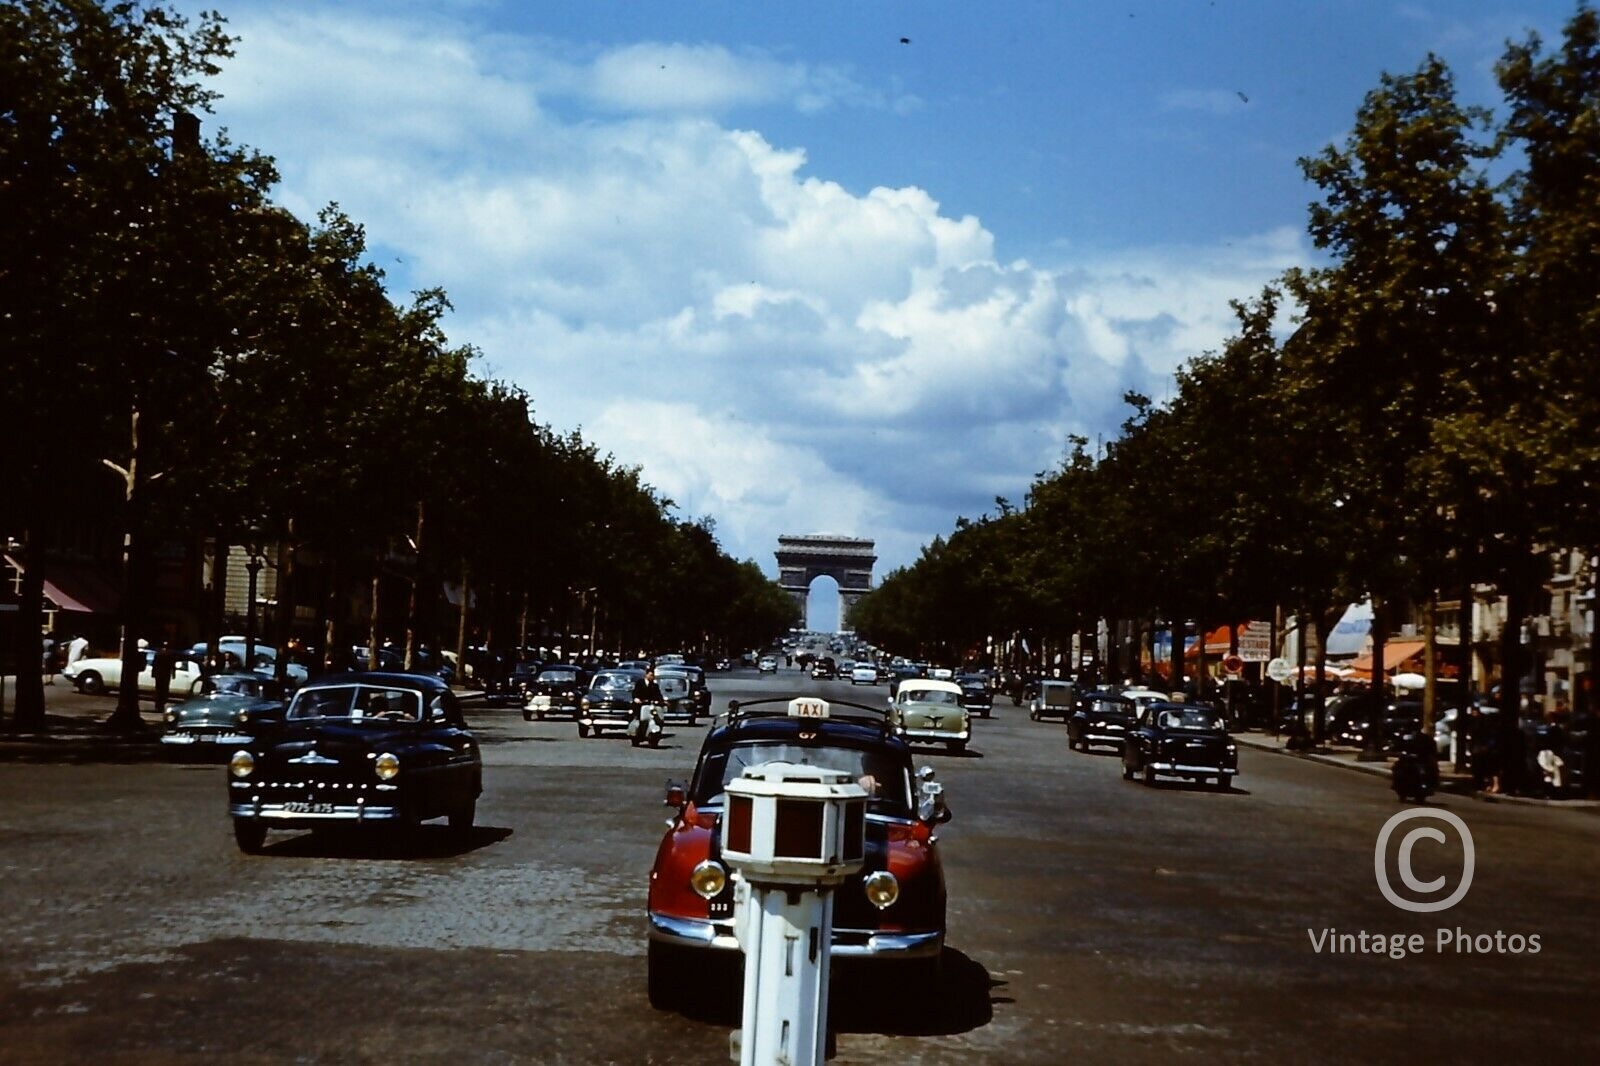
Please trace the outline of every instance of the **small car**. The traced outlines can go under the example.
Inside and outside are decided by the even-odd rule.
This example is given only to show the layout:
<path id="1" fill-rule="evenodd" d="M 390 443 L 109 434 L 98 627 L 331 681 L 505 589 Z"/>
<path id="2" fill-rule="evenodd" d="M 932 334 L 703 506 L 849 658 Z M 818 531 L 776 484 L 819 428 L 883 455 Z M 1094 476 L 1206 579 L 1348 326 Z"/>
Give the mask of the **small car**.
<path id="1" fill-rule="evenodd" d="M 776 657 L 770 656 L 762 656 L 758 662 L 758 673 L 776 672 L 777 668 L 777 662 Z"/>
<path id="2" fill-rule="evenodd" d="M 82 693 L 91 695 L 120 688 L 124 661 L 119 657 L 83 658 L 62 670 L 61 675 Z M 181 652 L 175 652 L 168 692 L 177 698 L 198 693 L 203 675 L 199 661 Z M 138 692 L 152 696 L 156 690 L 154 665 L 157 651 L 151 647 L 140 650 L 142 662 L 137 679 Z"/>
<path id="3" fill-rule="evenodd" d="M 992 714 L 993 696 L 986 677 L 981 674 L 958 674 L 953 680 L 961 689 L 964 706 L 971 712 L 985 718 L 990 718 Z"/>
<path id="4" fill-rule="evenodd" d="M 962 701 L 962 689 L 950 681 L 918 678 L 903 681 L 889 701 L 889 721 L 896 734 L 907 740 L 946 744 L 951 751 L 963 751 L 971 737 L 970 716 Z"/>
<path id="5" fill-rule="evenodd" d="M 837 677 L 836 665 L 833 659 L 825 657 L 813 661 L 810 668 L 812 680 L 830 680 Z"/>
<path id="6" fill-rule="evenodd" d="M 1038 683 L 1030 704 L 1030 719 L 1037 721 L 1047 718 L 1058 718 L 1065 719 L 1070 716 L 1076 705 L 1076 689 L 1072 682 L 1058 679 L 1041 679 Z"/>
<path id="7" fill-rule="evenodd" d="M 600 736 L 605 728 L 625 729 L 633 719 L 635 708 L 633 697 L 634 685 L 643 675 L 635 671 L 620 669 L 601 670 L 592 677 L 588 689 L 581 698 L 577 718 L 579 737 Z"/>
<path id="8" fill-rule="evenodd" d="M 579 716 L 581 703 L 586 686 L 586 678 L 580 666 L 566 664 L 552 664 L 541 669 L 529 686 L 522 713 L 525 720 L 542 720 L 551 715 L 571 716 L 574 720 Z"/>
<path id="9" fill-rule="evenodd" d="M 199 693 L 167 708 L 164 714 L 165 730 L 159 741 L 174 751 L 186 748 L 216 750 L 218 745 L 249 744 L 257 731 L 282 721 L 285 701 L 277 695 L 278 685 L 255 672 L 211 675 L 203 679 Z"/>
<path id="10" fill-rule="evenodd" d="M 821 703 L 824 717 L 797 714 L 794 701 L 785 698 L 730 705 L 728 716 L 707 732 L 689 785 L 668 782 L 665 802 L 675 811 L 657 849 L 648 887 L 648 995 L 656 1009 L 674 1009 L 689 1003 L 716 959 L 732 970 L 742 957 L 734 928 L 734 899 L 737 876 L 721 859 L 720 836 L 726 785 L 749 767 L 775 760 L 845 770 L 869 791 L 865 828 L 866 866 L 834 890 L 832 956 L 837 960 L 895 967 L 884 979 L 936 978 L 946 931 L 946 890 L 935 830 L 951 816 L 930 768 L 914 771 L 910 748 L 890 731 L 881 710 L 808 698 L 808 710 Z"/>
<path id="11" fill-rule="evenodd" d="M 1110 746 L 1120 751 L 1135 721 L 1136 703 L 1122 694 L 1102 690 L 1088 692 L 1078 699 L 1073 712 L 1067 720 L 1068 747 L 1087 753 L 1092 745 Z"/>
<path id="12" fill-rule="evenodd" d="M 1184 777 L 1198 782 L 1210 777 L 1218 789 L 1226 790 L 1237 773 L 1237 749 L 1226 730 L 1222 714 L 1209 704 L 1150 703 L 1141 712 L 1123 747 L 1123 778 L 1130 780 L 1141 774 L 1146 784 L 1153 784 L 1158 775 Z"/>
<path id="13" fill-rule="evenodd" d="M 238 846 L 247 853 L 260 851 L 270 829 L 395 828 L 407 833 L 429 818 L 446 817 L 453 832 L 470 831 L 483 784 L 480 751 L 446 682 L 432 675 L 375 672 L 330 676 L 299 688 L 280 722 L 260 732 L 231 756 L 228 771 L 228 808 Z"/>
<path id="14" fill-rule="evenodd" d="M 693 727 L 697 725 L 700 714 L 699 704 L 688 677 L 677 671 L 665 670 L 657 673 L 657 685 L 664 697 L 659 716 L 663 723 L 681 723 Z"/>
<path id="15" fill-rule="evenodd" d="M 699 717 L 710 717 L 711 693 L 705 681 L 705 672 L 701 667 L 679 663 L 658 667 L 657 672 L 658 681 L 671 676 L 681 677 L 686 681 L 693 704 L 693 709 L 689 719 L 689 724 L 694 725 Z M 672 713 L 675 717 L 679 712 L 674 710 Z"/>
<path id="16" fill-rule="evenodd" d="M 850 674 L 850 680 L 853 686 L 857 684 L 863 684 L 874 685 L 878 683 L 878 668 L 869 662 L 860 662 L 855 665 Z"/>

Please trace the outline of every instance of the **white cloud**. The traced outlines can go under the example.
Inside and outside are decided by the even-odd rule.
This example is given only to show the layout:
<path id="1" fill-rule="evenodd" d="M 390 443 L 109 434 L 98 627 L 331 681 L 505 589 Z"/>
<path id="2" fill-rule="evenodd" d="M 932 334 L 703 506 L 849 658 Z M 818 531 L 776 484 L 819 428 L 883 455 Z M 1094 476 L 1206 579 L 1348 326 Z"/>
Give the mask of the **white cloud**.
<path id="1" fill-rule="evenodd" d="M 1293 233 L 1272 233 L 1222 248 L 1170 248 L 1041 264 L 998 261 L 995 238 L 976 217 L 949 218 L 923 188 L 875 188 L 862 195 L 807 172 L 805 152 L 694 114 L 739 105 L 873 100 L 875 94 L 844 78 L 713 47 L 645 44 L 585 57 L 546 41 L 487 42 L 460 25 L 278 9 L 235 25 L 244 40 L 221 82 L 224 115 L 240 138 L 281 158 L 285 204 L 307 216 L 319 203 L 337 199 L 366 229 L 397 287 L 443 285 L 457 306 L 450 335 L 485 351 L 484 371 L 527 387 L 541 419 L 583 432 L 677 501 L 683 515 L 715 517 L 725 547 L 770 569 L 777 534 L 831 529 L 878 538 L 882 570 L 914 560 L 920 544 L 1003 495 L 1020 498 L 1034 474 L 1059 459 L 1067 434 L 1114 431 L 1126 388 L 1154 393 L 1182 360 L 1219 345 L 1233 327 L 1227 300 L 1248 297 L 1306 251 Z M 559 118 L 551 93 L 605 100 L 603 113 Z"/>

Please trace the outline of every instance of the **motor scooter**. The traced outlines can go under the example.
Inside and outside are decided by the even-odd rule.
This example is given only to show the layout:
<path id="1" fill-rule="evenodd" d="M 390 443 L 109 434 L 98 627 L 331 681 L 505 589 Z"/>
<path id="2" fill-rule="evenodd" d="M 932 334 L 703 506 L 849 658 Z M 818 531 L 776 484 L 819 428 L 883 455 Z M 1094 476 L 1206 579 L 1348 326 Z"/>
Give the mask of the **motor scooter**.
<path id="1" fill-rule="evenodd" d="M 634 715 L 625 729 L 632 745 L 636 747 L 646 744 L 656 748 L 664 731 L 661 715 L 662 708 L 660 704 L 635 701 Z"/>
<path id="2" fill-rule="evenodd" d="M 1435 744 L 1431 738 L 1419 733 L 1408 733 L 1400 740 L 1399 751 L 1391 769 L 1391 786 L 1401 802 L 1425 803 L 1427 799 L 1438 788 L 1438 773 Z"/>

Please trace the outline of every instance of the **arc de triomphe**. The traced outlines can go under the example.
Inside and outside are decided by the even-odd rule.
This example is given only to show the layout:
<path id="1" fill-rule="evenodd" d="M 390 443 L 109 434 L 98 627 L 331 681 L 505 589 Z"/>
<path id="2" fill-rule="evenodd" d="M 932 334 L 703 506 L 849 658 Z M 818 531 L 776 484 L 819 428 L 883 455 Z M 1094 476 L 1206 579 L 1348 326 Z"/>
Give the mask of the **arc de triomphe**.
<path id="1" fill-rule="evenodd" d="M 810 585 L 816 577 L 826 575 L 837 581 L 840 592 L 840 629 L 847 629 L 850 610 L 857 601 L 871 589 L 873 568 L 876 561 L 874 540 L 826 534 L 804 535 L 780 535 L 777 553 L 780 586 L 794 598 L 804 620 Z"/>

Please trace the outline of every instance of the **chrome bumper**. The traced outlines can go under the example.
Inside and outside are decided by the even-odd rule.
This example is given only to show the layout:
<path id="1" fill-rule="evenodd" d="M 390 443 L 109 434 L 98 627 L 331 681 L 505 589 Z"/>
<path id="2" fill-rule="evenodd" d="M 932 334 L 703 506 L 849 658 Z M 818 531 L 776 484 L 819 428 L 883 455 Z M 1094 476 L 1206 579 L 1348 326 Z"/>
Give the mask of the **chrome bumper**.
<path id="1" fill-rule="evenodd" d="M 971 734 L 970 729 L 957 732 L 926 729 L 902 729 L 900 735 L 909 740 L 913 739 L 944 742 L 953 741 L 970 741 Z"/>
<path id="2" fill-rule="evenodd" d="M 318 811 L 287 810 L 282 803 L 233 803 L 229 807 L 230 816 L 237 818 L 257 818 L 276 821 L 317 823 L 330 821 L 360 823 L 400 821 L 401 813 L 397 807 L 370 807 L 358 805 L 332 805 L 332 810 Z"/>
<path id="3" fill-rule="evenodd" d="M 167 733 L 158 738 L 162 744 L 183 746 L 201 744 L 223 744 L 242 745 L 249 744 L 254 738 L 248 735 L 221 733 L 210 734 L 202 733 Z"/>
<path id="4" fill-rule="evenodd" d="M 1153 771 L 1177 774 L 1188 774 L 1204 776 L 1234 775 L 1238 772 L 1236 768 L 1217 767 L 1167 762 L 1153 762 L 1148 764 Z"/>
<path id="5" fill-rule="evenodd" d="M 835 929 L 830 954 L 842 958 L 905 959 L 936 957 L 942 951 L 944 934 L 940 931 L 912 933 L 882 933 L 860 930 Z M 648 917 L 650 940 L 691 948 L 724 951 L 739 951 L 740 947 L 734 934 L 732 921 L 713 922 L 705 919 L 684 919 L 651 913 Z"/>

